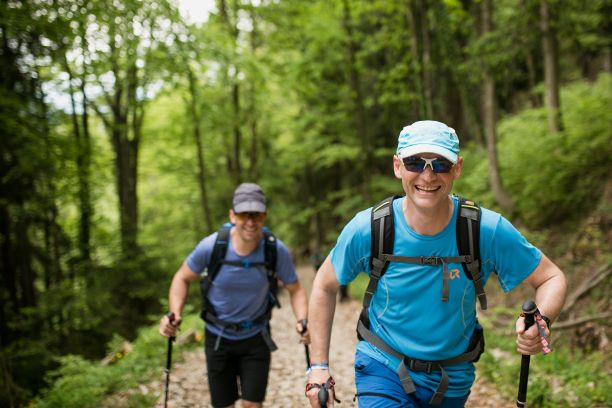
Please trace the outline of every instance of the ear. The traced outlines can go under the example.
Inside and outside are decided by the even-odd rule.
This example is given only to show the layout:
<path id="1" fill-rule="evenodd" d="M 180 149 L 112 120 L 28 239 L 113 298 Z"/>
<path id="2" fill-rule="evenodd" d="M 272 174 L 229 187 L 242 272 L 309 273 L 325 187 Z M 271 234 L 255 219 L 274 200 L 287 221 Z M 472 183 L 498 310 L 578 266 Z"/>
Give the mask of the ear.
<path id="1" fill-rule="evenodd" d="M 236 217 L 234 212 L 233 209 L 230 209 L 229 212 L 229 217 L 230 221 L 232 224 L 236 224 Z"/>
<path id="2" fill-rule="evenodd" d="M 401 179 L 402 177 L 402 173 L 403 163 L 401 159 L 396 155 L 393 156 L 393 161 L 394 173 L 396 178 Z"/>
<path id="3" fill-rule="evenodd" d="M 463 161 L 464 160 L 463 157 L 459 156 L 457 161 L 454 167 L 453 168 L 453 175 L 454 179 L 458 179 L 460 177 L 462 169 Z"/>

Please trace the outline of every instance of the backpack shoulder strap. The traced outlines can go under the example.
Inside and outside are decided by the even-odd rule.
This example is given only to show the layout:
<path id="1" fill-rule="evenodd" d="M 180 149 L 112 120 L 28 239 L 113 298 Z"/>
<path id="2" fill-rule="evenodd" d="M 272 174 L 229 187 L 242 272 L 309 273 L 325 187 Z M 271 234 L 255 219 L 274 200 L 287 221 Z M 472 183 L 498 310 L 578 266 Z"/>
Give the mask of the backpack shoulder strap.
<path id="1" fill-rule="evenodd" d="M 458 197 L 459 201 L 456 231 L 456 237 L 459 255 L 469 256 L 469 261 L 463 262 L 462 265 L 465 273 L 468 278 L 473 281 L 478 299 L 483 310 L 487 310 L 487 301 L 480 270 L 481 263 L 480 252 L 480 236 L 481 208 L 473 201 L 462 197 Z"/>
<path id="2" fill-rule="evenodd" d="M 213 281 L 223 264 L 229 244 L 231 224 L 225 223 L 218 231 L 211 255 L 209 263 L 207 267 L 206 272 L 200 282 L 200 290 L 202 298 L 202 308 L 201 315 L 202 319 L 206 320 L 207 316 L 213 308 L 208 299 L 208 292 Z"/>
<path id="3" fill-rule="evenodd" d="M 264 241 L 264 258 L 266 265 L 267 269 L 271 270 L 275 273 L 276 272 L 277 254 L 277 240 L 275 236 L 269 229 L 265 228 L 263 231 Z"/>
<path id="4" fill-rule="evenodd" d="M 264 242 L 264 261 L 269 285 L 271 301 L 271 306 L 281 307 L 280 303 L 277 296 L 279 288 L 276 272 L 277 256 L 277 240 L 274 234 L 268 229 L 264 228 L 263 232 Z"/>
<path id="5" fill-rule="evenodd" d="M 390 196 L 373 207 L 371 211 L 371 251 L 369 264 L 370 268 L 370 280 L 364 295 L 363 302 L 363 306 L 360 317 L 360 320 L 367 329 L 370 325 L 369 323 L 368 309 L 379 280 L 383 276 L 387 269 L 389 262 L 383 259 L 383 254 L 392 254 L 394 243 L 394 230 L 393 201 L 398 196 Z"/>
<path id="6" fill-rule="evenodd" d="M 219 229 L 215 242 L 208 267 L 208 277 L 211 282 L 216 276 L 222 265 L 226 255 L 229 244 L 231 225 L 225 224 Z"/>

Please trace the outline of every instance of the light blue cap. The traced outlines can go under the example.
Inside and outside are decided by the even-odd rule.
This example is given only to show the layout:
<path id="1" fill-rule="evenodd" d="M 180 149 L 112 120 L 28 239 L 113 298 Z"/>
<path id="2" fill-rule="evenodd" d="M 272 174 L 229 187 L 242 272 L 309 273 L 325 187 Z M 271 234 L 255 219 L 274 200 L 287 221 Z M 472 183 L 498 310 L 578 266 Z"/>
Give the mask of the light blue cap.
<path id="1" fill-rule="evenodd" d="M 402 158 L 422 153 L 432 153 L 440 155 L 455 163 L 457 162 L 458 154 L 460 150 L 459 144 L 459 140 L 454 129 L 449 127 L 443 123 L 435 121 L 428 120 L 424 121 L 419 121 L 403 128 L 399 135 L 398 139 L 397 154 Z"/>

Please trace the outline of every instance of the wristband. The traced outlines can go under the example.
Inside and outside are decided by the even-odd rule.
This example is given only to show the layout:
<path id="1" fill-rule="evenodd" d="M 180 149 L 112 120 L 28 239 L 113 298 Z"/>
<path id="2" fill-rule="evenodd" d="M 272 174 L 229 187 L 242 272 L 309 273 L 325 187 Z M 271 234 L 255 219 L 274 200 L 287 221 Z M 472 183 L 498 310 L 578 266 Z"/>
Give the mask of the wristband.
<path id="1" fill-rule="evenodd" d="M 327 363 L 314 363 L 310 365 L 310 370 L 329 370 L 329 364 Z"/>
<path id="2" fill-rule="evenodd" d="M 306 375 L 309 375 L 312 371 L 313 370 L 329 370 L 329 364 L 327 363 L 313 363 L 315 364 L 311 364 L 306 371 Z"/>

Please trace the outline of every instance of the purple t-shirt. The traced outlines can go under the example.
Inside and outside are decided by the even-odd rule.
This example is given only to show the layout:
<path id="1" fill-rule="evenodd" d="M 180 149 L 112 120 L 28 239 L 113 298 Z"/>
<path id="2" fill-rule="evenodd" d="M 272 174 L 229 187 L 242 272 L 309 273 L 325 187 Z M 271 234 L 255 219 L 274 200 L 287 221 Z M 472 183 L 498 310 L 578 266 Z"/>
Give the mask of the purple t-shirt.
<path id="1" fill-rule="evenodd" d="M 246 267 L 223 264 L 212 283 L 208 293 L 208 298 L 220 320 L 237 323 L 254 320 L 265 312 L 269 304 L 269 283 L 264 266 L 256 266 Z M 192 271 L 200 275 L 208 267 L 216 238 L 219 233 L 215 232 L 202 240 L 188 257 L 186 263 Z M 276 275 L 285 285 L 297 282 L 298 278 L 288 248 L 277 238 L 277 252 Z M 262 330 L 265 323 L 253 326 L 252 328 L 235 331 L 207 323 L 207 329 L 214 334 L 233 340 L 245 339 L 253 336 Z M 264 240 L 262 239 L 256 249 L 245 257 L 236 254 L 230 238 L 225 258 L 228 261 L 251 262 L 249 263 L 264 262 Z"/>

